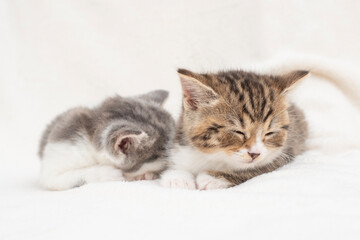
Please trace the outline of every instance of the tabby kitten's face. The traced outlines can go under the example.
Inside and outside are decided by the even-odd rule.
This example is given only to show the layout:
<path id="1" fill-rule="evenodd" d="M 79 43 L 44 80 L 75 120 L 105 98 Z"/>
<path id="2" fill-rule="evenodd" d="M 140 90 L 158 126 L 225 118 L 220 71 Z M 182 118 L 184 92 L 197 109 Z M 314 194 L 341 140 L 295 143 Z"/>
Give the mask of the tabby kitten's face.
<path id="1" fill-rule="evenodd" d="M 280 155 L 283 146 L 287 139 L 287 132 L 289 125 L 289 117 L 285 92 L 297 81 L 307 75 L 307 71 L 295 71 L 283 76 L 269 76 L 240 71 L 229 71 L 216 74 L 196 74 L 180 68 L 179 73 L 184 94 L 183 107 L 182 129 L 184 136 L 192 146 L 202 152 L 212 154 L 224 154 L 224 161 L 239 169 L 265 165 Z"/>

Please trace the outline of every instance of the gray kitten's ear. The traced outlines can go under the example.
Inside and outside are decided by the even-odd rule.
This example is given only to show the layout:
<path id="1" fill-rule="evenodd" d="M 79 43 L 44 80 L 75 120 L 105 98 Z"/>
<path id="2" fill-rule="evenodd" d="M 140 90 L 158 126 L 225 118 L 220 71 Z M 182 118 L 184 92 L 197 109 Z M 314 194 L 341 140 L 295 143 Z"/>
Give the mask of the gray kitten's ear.
<path id="1" fill-rule="evenodd" d="M 121 130 L 123 131 L 118 131 L 116 134 L 115 141 L 113 146 L 115 151 L 117 152 L 121 152 L 126 155 L 130 152 L 137 149 L 142 141 L 148 138 L 148 136 L 145 132 L 141 131 L 133 130 Z"/>
<path id="2" fill-rule="evenodd" d="M 169 92 L 165 90 L 155 90 L 150 92 L 139 96 L 141 98 L 147 101 L 150 101 L 157 104 L 162 105 L 163 105 L 166 99 L 168 98 Z"/>
<path id="3" fill-rule="evenodd" d="M 207 86 L 202 83 L 197 79 L 198 75 L 187 70 L 183 69 L 179 69 L 178 72 L 183 92 L 183 99 L 184 105 L 187 109 L 196 110 L 202 106 L 208 106 L 216 103 L 219 98 L 218 94 L 211 88 Z"/>

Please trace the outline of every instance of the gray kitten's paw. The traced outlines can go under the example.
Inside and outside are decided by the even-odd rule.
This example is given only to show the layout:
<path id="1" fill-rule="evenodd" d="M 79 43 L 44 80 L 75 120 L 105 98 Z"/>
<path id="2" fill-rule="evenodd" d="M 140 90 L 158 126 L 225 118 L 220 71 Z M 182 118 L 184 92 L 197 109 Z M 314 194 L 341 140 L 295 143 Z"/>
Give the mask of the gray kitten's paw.
<path id="1" fill-rule="evenodd" d="M 153 180 L 158 178 L 158 174 L 153 172 L 147 172 L 145 173 L 140 175 L 134 176 L 132 176 L 124 174 L 124 176 L 126 179 L 126 180 L 130 181 L 147 180 Z"/>
<path id="2" fill-rule="evenodd" d="M 196 178 L 197 189 L 202 190 L 221 189 L 222 189 L 230 187 L 232 184 L 226 180 L 224 179 L 214 177 L 206 173 L 200 173 Z"/>
<path id="3" fill-rule="evenodd" d="M 161 177 L 160 184 L 161 185 L 165 187 L 174 188 L 192 189 L 196 189 L 195 181 L 194 176 L 190 172 L 178 170 L 168 170 L 163 173 Z"/>

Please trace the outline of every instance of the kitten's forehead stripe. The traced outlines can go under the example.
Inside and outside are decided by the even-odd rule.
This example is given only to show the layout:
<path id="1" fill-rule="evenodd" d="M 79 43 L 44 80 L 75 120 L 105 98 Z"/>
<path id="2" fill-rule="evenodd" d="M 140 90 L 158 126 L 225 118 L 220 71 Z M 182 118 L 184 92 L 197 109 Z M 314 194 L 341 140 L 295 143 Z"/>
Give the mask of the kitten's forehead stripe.
<path id="1" fill-rule="evenodd" d="M 249 111 L 247 107 L 246 102 L 243 106 L 242 110 L 243 112 L 244 113 L 250 118 L 252 122 L 255 122 L 255 120 L 251 113 Z"/>
<path id="2" fill-rule="evenodd" d="M 251 104 L 252 109 L 250 110 L 254 111 L 256 110 L 254 100 L 254 95 L 252 89 L 249 85 L 250 85 L 249 82 L 249 81 L 250 80 L 246 79 L 247 85 L 246 84 L 247 88 L 247 89 L 249 96 L 249 97 Z"/>
<path id="3" fill-rule="evenodd" d="M 258 117 L 262 117 L 264 114 L 265 107 L 267 103 L 267 102 L 266 98 L 263 98 L 263 100 L 261 104 L 261 109 L 260 113 L 261 111 L 261 116 Z"/>
<path id="4" fill-rule="evenodd" d="M 274 93 L 272 89 L 269 89 L 270 101 L 274 101 Z"/>
<path id="5" fill-rule="evenodd" d="M 239 95 L 240 93 L 240 92 L 233 77 L 232 77 L 229 75 L 225 75 L 225 79 L 226 79 L 230 86 L 230 91 L 234 92 L 236 94 L 234 95 Z"/>
<path id="6" fill-rule="evenodd" d="M 245 94 L 241 93 L 239 99 L 240 102 L 244 101 L 244 95 Z"/>
<path id="7" fill-rule="evenodd" d="M 240 114 L 237 114 L 237 116 L 241 126 L 244 127 L 245 127 L 243 118 L 242 117 Z M 232 124 L 234 124 L 233 122 Z"/>
<path id="8" fill-rule="evenodd" d="M 273 110 L 274 109 L 270 108 L 263 121 L 264 123 L 266 121 L 273 112 Z"/>
<path id="9" fill-rule="evenodd" d="M 241 104 L 240 108 L 233 106 L 241 111 L 238 113 L 239 120 L 243 125 L 242 119 L 242 115 L 248 116 L 252 122 L 258 121 L 262 121 L 264 117 L 269 113 L 269 109 L 275 98 L 275 93 L 270 81 L 272 81 L 271 77 L 259 75 L 252 73 L 240 71 L 231 71 L 227 72 L 221 72 L 217 74 L 208 74 L 206 75 L 208 79 L 202 79 L 204 83 L 211 87 L 226 99 L 233 101 L 233 104 Z"/>

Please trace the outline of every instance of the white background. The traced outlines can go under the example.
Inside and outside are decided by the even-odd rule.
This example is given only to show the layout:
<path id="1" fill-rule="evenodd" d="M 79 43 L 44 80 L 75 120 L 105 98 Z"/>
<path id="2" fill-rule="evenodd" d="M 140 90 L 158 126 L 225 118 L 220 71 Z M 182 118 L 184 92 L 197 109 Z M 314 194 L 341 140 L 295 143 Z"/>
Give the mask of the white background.
<path id="1" fill-rule="evenodd" d="M 0 239 L 62 239 L 70 237 L 104 237 L 118 239 L 202 237 L 209 236 L 216 238 L 244 238 L 271 237 L 296 239 L 309 238 L 359 239 L 359 229 L 360 175 L 359 154 L 351 150 L 359 149 L 358 138 L 351 142 L 353 136 L 360 132 L 358 126 L 359 114 L 333 86 L 326 86 L 329 91 L 321 93 L 324 85 L 308 82 L 296 95 L 300 106 L 309 106 L 317 102 L 320 107 L 307 112 L 313 130 L 310 141 L 311 150 L 296 162 L 281 171 L 261 177 L 233 189 L 211 192 L 172 191 L 158 187 L 155 183 L 117 183 L 95 184 L 65 192 L 46 192 L 38 187 L 37 178 L 40 164 L 36 154 L 40 135 L 45 126 L 56 114 L 76 105 L 92 106 L 115 93 L 126 96 L 161 88 L 171 92 L 166 108 L 176 117 L 180 107 L 181 92 L 176 72 L 178 66 L 196 71 L 206 71 L 253 66 L 282 52 L 308 53 L 358 65 L 360 61 L 360 2 L 355 0 L 335 1 L 326 0 L 308 1 L 293 0 L 205 1 L 140 1 L 92 0 L 36 1 L 2 0 L 0 4 Z M 320 144 L 329 140 L 335 152 L 319 151 Z M 336 136 L 342 139 L 349 139 L 350 145 L 337 145 Z M 317 132 L 324 122 L 334 121 L 330 127 Z M 330 109 L 334 112 L 319 114 L 318 109 Z"/>

